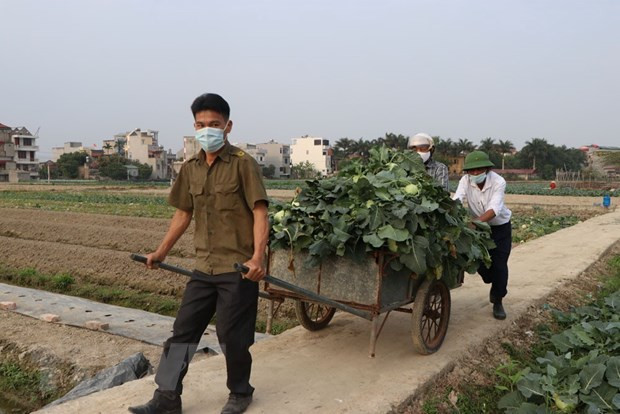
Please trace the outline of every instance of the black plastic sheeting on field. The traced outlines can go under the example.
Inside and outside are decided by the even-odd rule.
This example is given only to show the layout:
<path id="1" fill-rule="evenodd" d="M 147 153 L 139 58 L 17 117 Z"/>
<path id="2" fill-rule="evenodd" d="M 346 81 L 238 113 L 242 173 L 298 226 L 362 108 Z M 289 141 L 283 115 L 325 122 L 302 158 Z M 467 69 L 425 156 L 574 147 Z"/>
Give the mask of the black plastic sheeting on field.
<path id="1" fill-rule="evenodd" d="M 153 371 L 151 364 L 141 352 L 131 356 L 112 367 L 102 370 L 93 377 L 82 382 L 75 387 L 64 396 L 56 400 L 44 407 L 44 409 L 53 406 L 110 388 L 141 378 Z"/>

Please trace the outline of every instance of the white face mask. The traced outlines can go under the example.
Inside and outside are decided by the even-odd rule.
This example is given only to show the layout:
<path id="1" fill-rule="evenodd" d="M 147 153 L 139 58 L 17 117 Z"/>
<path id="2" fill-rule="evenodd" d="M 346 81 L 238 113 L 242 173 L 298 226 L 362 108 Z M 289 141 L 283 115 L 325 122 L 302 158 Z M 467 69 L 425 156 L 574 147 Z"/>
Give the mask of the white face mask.
<path id="1" fill-rule="evenodd" d="M 482 184 L 485 180 L 487 175 L 485 171 L 484 173 L 483 173 L 476 175 L 471 175 L 470 173 L 470 179 L 474 181 L 475 184 Z"/>
<path id="2" fill-rule="evenodd" d="M 216 152 L 224 146 L 225 142 L 225 134 L 224 132 L 228 125 L 228 121 L 223 129 L 208 127 L 203 128 L 196 131 L 195 134 L 196 139 L 200 144 L 203 149 L 208 153 L 212 153 Z"/>
<path id="3" fill-rule="evenodd" d="M 416 152 L 419 154 L 425 164 L 430 158 L 432 152 L 429 151 L 425 152 Z"/>

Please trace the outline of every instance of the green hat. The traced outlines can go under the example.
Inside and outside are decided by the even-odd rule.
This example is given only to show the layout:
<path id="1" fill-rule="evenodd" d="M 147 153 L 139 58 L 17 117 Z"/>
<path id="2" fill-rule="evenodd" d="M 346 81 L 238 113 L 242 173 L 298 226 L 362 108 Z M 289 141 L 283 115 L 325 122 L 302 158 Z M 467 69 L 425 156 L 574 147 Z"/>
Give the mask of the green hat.
<path id="1" fill-rule="evenodd" d="M 479 168 L 490 167 L 494 167 L 494 164 L 490 160 L 488 156 L 485 152 L 481 151 L 474 151 L 466 156 L 464 165 L 463 170 L 467 170 Z"/>

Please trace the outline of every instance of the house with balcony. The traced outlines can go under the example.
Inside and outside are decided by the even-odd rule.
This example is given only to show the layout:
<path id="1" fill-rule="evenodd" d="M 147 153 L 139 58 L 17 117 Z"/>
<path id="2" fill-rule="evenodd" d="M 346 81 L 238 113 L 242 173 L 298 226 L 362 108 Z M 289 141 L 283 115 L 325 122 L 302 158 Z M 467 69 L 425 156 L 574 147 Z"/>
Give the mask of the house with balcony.
<path id="1" fill-rule="evenodd" d="M 36 141 L 38 137 L 34 136 L 24 127 L 13 128 L 12 135 L 12 140 L 15 146 L 15 155 L 14 159 L 17 171 L 25 171 L 29 173 L 30 179 L 34 179 L 38 178 L 38 167 L 39 161 L 36 154 L 39 149 Z"/>
<path id="2" fill-rule="evenodd" d="M 281 144 L 273 140 L 267 142 L 258 144 L 256 145 L 264 151 L 264 160 L 265 166 L 273 165 L 275 168 L 274 178 L 290 178 L 291 170 L 291 166 L 290 145 Z"/>
<path id="3" fill-rule="evenodd" d="M 0 123 L 0 181 L 11 182 L 27 181 L 38 177 L 38 168 L 39 162 L 37 158 L 38 145 L 36 141 L 38 137 L 33 135 L 24 127 L 12 128 L 6 125 Z"/>
<path id="4" fill-rule="evenodd" d="M 158 131 L 150 130 L 142 131 L 139 127 L 127 133 L 121 138 L 118 133 L 114 141 L 125 140 L 124 151 L 128 159 L 134 160 L 144 164 L 150 165 L 152 169 L 151 179 L 166 179 L 170 178 L 170 173 L 168 169 L 167 153 L 164 148 L 158 144 Z"/>
<path id="5" fill-rule="evenodd" d="M 306 135 L 298 138 L 293 138 L 290 148 L 291 165 L 297 165 L 306 161 L 312 164 L 316 170 L 325 176 L 333 173 L 332 158 L 332 152 L 329 141 L 320 137 L 314 137 Z"/>

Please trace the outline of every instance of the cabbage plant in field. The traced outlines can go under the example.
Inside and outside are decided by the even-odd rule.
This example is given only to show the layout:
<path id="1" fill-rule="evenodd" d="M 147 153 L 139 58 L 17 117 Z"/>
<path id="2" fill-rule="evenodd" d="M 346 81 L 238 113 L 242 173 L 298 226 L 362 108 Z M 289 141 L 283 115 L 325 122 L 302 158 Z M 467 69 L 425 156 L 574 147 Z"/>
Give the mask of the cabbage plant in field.
<path id="1" fill-rule="evenodd" d="M 271 208 L 271 248 L 310 252 L 310 261 L 315 265 L 324 258 L 332 255 L 354 257 L 380 251 L 396 256 L 396 260 L 390 261 L 391 270 L 439 278 L 444 274 L 454 279 L 462 269 L 474 273 L 480 263 L 490 264 L 488 249 L 494 247 L 489 235 L 489 227 L 482 222 L 470 227 L 471 219 L 465 208 L 438 185 L 427 175 L 420 157 L 414 152 L 393 150 L 385 147 L 371 149 L 368 161 L 354 160 L 334 177 L 321 180 L 310 180 L 291 202 L 273 204 Z"/>

